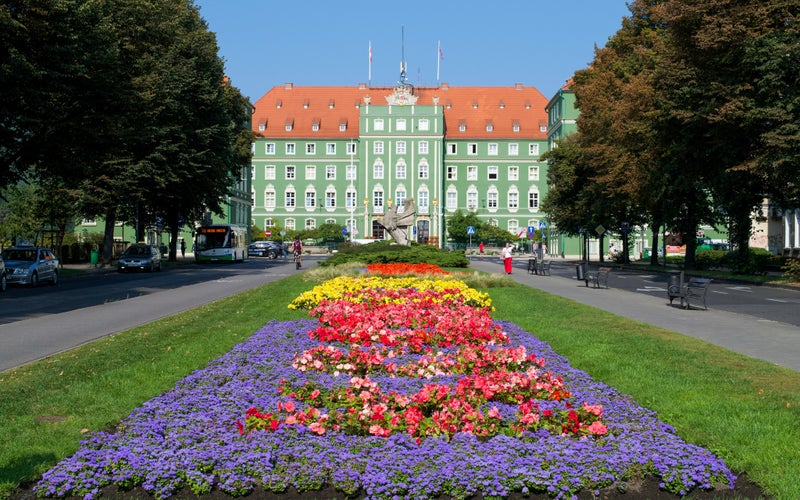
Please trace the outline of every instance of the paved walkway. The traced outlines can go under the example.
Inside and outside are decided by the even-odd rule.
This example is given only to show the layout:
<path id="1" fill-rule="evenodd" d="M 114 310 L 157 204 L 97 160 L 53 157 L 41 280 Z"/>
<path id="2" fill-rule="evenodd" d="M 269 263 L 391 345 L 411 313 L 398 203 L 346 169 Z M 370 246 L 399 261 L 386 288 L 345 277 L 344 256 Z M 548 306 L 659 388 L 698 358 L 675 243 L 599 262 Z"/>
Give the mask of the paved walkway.
<path id="1" fill-rule="evenodd" d="M 699 339 L 751 357 L 764 360 L 800 372 L 800 328 L 788 324 L 765 320 L 751 316 L 715 310 L 686 310 L 676 307 L 669 307 L 666 296 L 656 296 L 615 289 L 601 289 L 587 288 L 583 281 L 557 276 L 546 276 L 528 275 L 518 258 L 511 278 L 519 282 L 552 294 L 560 296 L 619 315 Z M 490 273 L 503 273 L 502 264 L 498 258 L 485 260 L 475 259 L 470 263 L 473 268 Z M 552 266 L 574 266 L 562 261 L 553 261 Z"/>

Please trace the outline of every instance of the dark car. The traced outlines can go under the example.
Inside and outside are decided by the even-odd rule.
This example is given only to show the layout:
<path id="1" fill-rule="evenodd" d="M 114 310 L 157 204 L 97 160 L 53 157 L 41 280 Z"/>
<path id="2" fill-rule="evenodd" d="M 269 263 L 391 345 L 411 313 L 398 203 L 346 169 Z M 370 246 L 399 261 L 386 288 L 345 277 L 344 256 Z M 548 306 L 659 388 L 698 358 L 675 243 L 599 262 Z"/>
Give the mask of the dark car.
<path id="1" fill-rule="evenodd" d="M 153 245 L 143 244 L 133 244 L 127 248 L 121 256 L 118 262 L 118 272 L 124 272 L 130 270 L 139 270 L 152 272 L 161 270 L 161 253 L 157 247 Z"/>
<path id="2" fill-rule="evenodd" d="M 29 284 L 35 288 L 42 281 L 49 281 L 54 285 L 58 284 L 59 274 L 59 260 L 50 249 L 43 247 L 12 247 L 2 251 L 2 259 L 5 264 L 5 275 L 8 284 Z"/>
<path id="3" fill-rule="evenodd" d="M 251 256 L 257 256 L 268 257 L 274 259 L 284 255 L 284 249 L 279 243 L 272 241 L 257 241 L 252 243 L 248 247 L 248 254 Z"/>
<path id="4" fill-rule="evenodd" d="M 6 270 L 4 260 L 0 256 L 0 292 L 5 292 L 7 288 L 7 283 Z"/>

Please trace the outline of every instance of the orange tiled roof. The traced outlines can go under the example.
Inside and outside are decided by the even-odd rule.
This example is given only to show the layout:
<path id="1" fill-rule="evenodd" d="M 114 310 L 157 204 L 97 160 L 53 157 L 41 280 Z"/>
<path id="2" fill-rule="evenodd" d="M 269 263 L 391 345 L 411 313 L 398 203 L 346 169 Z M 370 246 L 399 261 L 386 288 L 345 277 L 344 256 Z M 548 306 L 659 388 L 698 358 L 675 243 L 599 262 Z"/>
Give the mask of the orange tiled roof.
<path id="1" fill-rule="evenodd" d="M 256 102 L 252 120 L 252 130 L 264 138 L 359 138 L 359 106 L 364 105 L 364 96 L 370 96 L 372 105 L 386 105 L 385 97 L 393 93 L 393 87 L 371 87 L 362 84 L 354 87 L 324 86 L 297 86 L 288 84 L 274 87 Z M 522 139 L 546 139 L 547 116 L 545 109 L 548 101 L 537 89 L 519 84 L 509 87 L 454 87 L 444 83 L 437 87 L 415 87 L 419 105 L 432 105 L 434 96 L 439 96 L 439 105 L 444 107 L 446 139 L 498 139 L 518 137 Z M 459 130 L 462 124 L 466 127 L 463 133 Z M 339 127 L 343 122 L 346 126 L 343 131 Z M 514 133 L 515 124 L 520 129 Z M 291 131 L 285 131 L 290 123 Z M 490 124 L 492 131 L 486 130 Z"/>

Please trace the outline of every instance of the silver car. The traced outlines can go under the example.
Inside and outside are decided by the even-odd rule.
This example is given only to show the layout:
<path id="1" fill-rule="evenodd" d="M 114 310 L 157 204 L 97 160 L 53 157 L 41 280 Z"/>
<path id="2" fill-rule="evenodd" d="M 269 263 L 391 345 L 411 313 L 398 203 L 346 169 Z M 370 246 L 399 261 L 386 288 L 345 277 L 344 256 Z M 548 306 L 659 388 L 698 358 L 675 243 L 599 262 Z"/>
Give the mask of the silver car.
<path id="1" fill-rule="evenodd" d="M 118 262 L 118 271 L 123 272 L 130 270 L 146 270 L 152 272 L 161 270 L 161 253 L 155 246 L 144 244 L 133 244 L 127 248 L 121 256 Z"/>
<path id="2" fill-rule="evenodd" d="M 55 286 L 58 282 L 59 276 L 59 260 L 50 249 L 43 247 L 13 247 L 2 251 L 2 258 L 5 262 L 7 283 L 12 284 L 29 284 L 35 288 L 41 281 L 48 281 Z"/>

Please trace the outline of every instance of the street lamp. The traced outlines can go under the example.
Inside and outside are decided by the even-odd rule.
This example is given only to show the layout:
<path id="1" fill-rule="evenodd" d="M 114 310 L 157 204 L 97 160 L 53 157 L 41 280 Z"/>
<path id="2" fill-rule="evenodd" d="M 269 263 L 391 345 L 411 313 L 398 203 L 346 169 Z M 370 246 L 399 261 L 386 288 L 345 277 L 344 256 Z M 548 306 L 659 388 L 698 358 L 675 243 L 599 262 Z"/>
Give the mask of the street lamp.
<path id="1" fill-rule="evenodd" d="M 363 199 L 364 209 L 364 213 L 365 233 L 365 237 L 371 237 L 371 231 L 369 226 L 368 213 L 369 198 L 365 198 Z"/>
<path id="2" fill-rule="evenodd" d="M 441 245 L 439 241 L 439 237 L 437 231 L 438 207 L 438 199 L 434 198 L 432 201 L 433 211 L 433 221 L 432 228 L 433 236 L 436 237 L 437 244 L 437 248 L 441 248 Z"/>
<path id="3" fill-rule="evenodd" d="M 350 240 L 352 243 L 354 236 L 354 220 L 355 198 L 354 182 L 355 172 L 353 161 L 354 150 L 355 148 L 353 139 L 350 140 L 350 162 L 349 166 L 350 188 L 350 206 L 348 207 L 350 214 L 349 226 Z"/>

